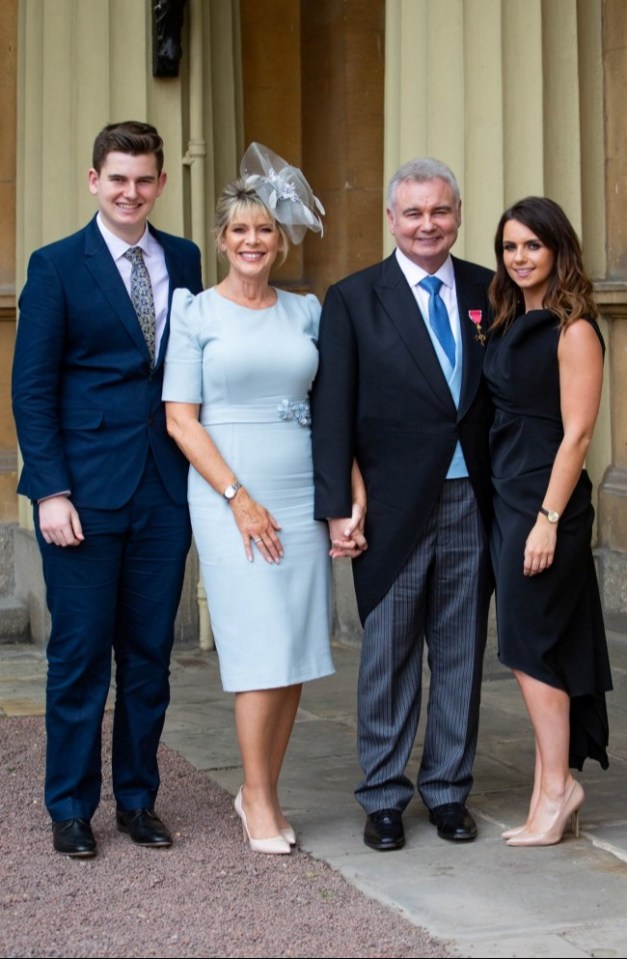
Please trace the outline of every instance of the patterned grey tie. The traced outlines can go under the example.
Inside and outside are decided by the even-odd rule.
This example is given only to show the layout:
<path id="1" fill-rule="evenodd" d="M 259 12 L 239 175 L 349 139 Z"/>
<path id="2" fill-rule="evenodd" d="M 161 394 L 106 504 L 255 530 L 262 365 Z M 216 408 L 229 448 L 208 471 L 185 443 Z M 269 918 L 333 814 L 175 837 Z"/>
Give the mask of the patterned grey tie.
<path id="1" fill-rule="evenodd" d="M 135 311 L 151 357 L 151 365 L 154 365 L 156 330 L 156 322 L 153 293 L 149 273 L 143 258 L 143 250 L 139 247 L 131 247 L 122 255 L 130 261 L 132 266 L 131 271 L 130 294 Z"/>

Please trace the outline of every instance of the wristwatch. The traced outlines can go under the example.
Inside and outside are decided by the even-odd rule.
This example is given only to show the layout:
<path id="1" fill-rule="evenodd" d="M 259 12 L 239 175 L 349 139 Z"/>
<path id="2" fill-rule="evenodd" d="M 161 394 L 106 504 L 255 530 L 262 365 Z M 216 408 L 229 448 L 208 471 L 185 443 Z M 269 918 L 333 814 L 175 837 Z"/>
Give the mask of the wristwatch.
<path id="1" fill-rule="evenodd" d="M 548 510 L 541 505 L 539 512 L 545 516 L 550 523 L 555 524 L 559 523 L 560 515 L 557 511 L 553 510 Z"/>
<path id="2" fill-rule="evenodd" d="M 223 492 L 223 495 L 226 500 L 230 502 L 234 499 L 237 493 L 242 487 L 242 484 L 236 480 L 227 486 Z"/>

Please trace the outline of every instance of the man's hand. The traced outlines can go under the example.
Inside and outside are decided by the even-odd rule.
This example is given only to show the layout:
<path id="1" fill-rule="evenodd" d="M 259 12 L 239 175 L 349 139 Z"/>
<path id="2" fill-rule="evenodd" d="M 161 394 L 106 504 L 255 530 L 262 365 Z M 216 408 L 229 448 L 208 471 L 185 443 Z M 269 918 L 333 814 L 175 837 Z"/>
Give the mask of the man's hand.
<path id="1" fill-rule="evenodd" d="M 63 495 L 58 495 L 46 499 L 40 502 L 38 507 L 40 531 L 46 543 L 62 547 L 79 545 L 84 539 L 81 524 L 77 511 L 67 496 Z"/>
<path id="2" fill-rule="evenodd" d="M 328 520 L 329 532 L 331 543 L 330 557 L 334 558 L 349 557 L 354 559 L 367 549 L 367 542 L 363 532 L 365 517 L 365 510 L 358 504 L 354 502 L 351 518 L 333 518 Z"/>

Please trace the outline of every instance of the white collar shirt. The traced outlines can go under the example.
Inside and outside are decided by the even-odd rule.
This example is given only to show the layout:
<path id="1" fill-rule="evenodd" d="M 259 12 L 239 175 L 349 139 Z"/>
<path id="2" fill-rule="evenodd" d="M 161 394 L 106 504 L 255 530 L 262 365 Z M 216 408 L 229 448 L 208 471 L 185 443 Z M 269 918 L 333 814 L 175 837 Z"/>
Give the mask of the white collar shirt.
<path id="1" fill-rule="evenodd" d="M 156 320 L 155 341 L 155 356 L 158 357 L 161 341 L 167 320 L 169 288 L 169 281 L 163 248 L 151 233 L 147 224 L 145 230 L 139 241 L 131 246 L 140 247 L 144 255 L 144 262 L 148 270 L 152 286 Z M 96 219 L 98 227 L 118 270 L 130 298 L 131 263 L 124 255 L 130 247 L 128 243 L 111 232 L 104 223 L 99 212 Z"/>
<path id="2" fill-rule="evenodd" d="M 411 260 L 397 248 L 396 253 L 397 262 L 411 289 L 443 369 L 450 370 L 450 364 L 428 320 L 429 310 L 429 292 L 418 285 L 429 274 Z M 439 292 L 448 312 L 451 329 L 456 345 L 456 356 L 461 358 L 462 345 L 459 312 L 457 301 L 454 268 L 450 253 L 443 265 L 433 274 L 443 282 Z"/>
<path id="3" fill-rule="evenodd" d="M 449 255 L 444 263 L 434 275 L 443 281 L 439 293 L 447 309 L 451 328 L 455 342 L 455 367 L 452 366 L 429 321 L 429 292 L 418 285 L 428 274 L 407 257 L 397 248 L 396 255 L 399 266 L 411 289 L 448 385 L 456 405 L 459 406 L 462 376 L 462 344 L 459 311 L 457 303 L 455 277 L 452 259 Z M 447 479 L 456 479 L 469 476 L 460 441 L 458 441 L 447 474 Z"/>

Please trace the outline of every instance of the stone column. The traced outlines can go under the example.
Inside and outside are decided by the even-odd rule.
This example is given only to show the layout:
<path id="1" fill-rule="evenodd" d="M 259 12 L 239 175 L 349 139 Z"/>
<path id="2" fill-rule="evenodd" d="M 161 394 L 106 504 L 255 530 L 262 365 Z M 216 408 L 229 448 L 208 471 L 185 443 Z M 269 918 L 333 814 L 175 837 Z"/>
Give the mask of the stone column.
<path id="1" fill-rule="evenodd" d="M 600 486 L 598 528 L 598 561 L 606 622 L 609 626 L 624 630 L 627 626 L 627 128 L 624 122 L 625 95 L 627 88 L 627 5 L 619 0 L 604 0 L 602 21 L 604 113 L 605 117 L 606 279 L 597 285 L 598 300 L 607 323 L 609 390 L 609 411 L 611 446 L 610 462 Z"/>
<path id="2" fill-rule="evenodd" d="M 607 468 L 599 489 L 598 542 L 597 555 L 603 604 L 607 626 L 623 631 L 627 625 L 627 283 L 623 281 L 606 281 L 597 285 L 597 297 L 609 328 L 607 363 L 609 367 L 611 439 L 611 465 Z"/>
<path id="3" fill-rule="evenodd" d="M 17 471 L 16 438 L 11 411 L 10 385 L 15 325 L 15 212 L 16 166 L 15 134 L 17 97 L 16 92 L 17 58 L 17 0 L 8 0 L 0 6 L 0 33 L 2 52 L 0 63 L 0 128 L 3 134 L 0 155 L 0 409 L 3 413 L 0 417 L 0 595 L 4 581 L 10 578 L 11 557 L 6 545 L 12 536 L 9 524 L 17 522 L 17 502 L 15 494 Z"/>

